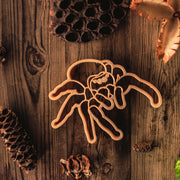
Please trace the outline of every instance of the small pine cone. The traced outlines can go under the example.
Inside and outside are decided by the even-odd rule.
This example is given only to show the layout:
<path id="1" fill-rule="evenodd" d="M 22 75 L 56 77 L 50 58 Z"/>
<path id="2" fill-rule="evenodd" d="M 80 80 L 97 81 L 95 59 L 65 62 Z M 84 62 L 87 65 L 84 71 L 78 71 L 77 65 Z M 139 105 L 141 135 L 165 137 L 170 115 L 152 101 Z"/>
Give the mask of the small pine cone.
<path id="1" fill-rule="evenodd" d="M 87 177 L 87 178 L 91 176 L 92 174 L 92 172 L 90 170 L 90 163 L 88 158 L 84 155 L 71 155 L 68 159 L 67 161 L 63 159 L 60 160 L 60 164 L 62 165 L 63 169 L 63 173 L 64 173 L 69 176 L 70 174 L 73 178 L 77 179 L 79 179 L 83 176 Z"/>
<path id="2" fill-rule="evenodd" d="M 132 150 L 136 152 L 149 152 L 153 149 L 152 142 L 143 142 L 136 144 L 132 146 Z"/>
<path id="3" fill-rule="evenodd" d="M 35 168 L 37 163 L 37 157 L 36 152 L 33 145 L 32 144 L 30 136 L 28 134 L 22 126 L 18 121 L 18 119 L 15 113 L 8 109 L 0 107 L 0 135 L 2 138 L 4 142 L 6 147 L 10 153 L 13 160 L 18 162 L 20 167 L 22 167 L 27 173 Z"/>

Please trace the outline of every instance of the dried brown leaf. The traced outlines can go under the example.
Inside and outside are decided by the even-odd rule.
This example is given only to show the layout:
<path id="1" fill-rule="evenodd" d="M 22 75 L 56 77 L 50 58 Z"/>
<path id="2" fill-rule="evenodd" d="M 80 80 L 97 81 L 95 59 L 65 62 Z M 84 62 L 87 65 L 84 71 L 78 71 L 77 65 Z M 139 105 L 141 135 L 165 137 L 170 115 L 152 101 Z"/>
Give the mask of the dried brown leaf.
<path id="1" fill-rule="evenodd" d="M 163 2 L 148 0 L 142 1 L 144 0 L 133 0 L 131 4 L 130 8 L 137 12 L 140 16 L 154 20 L 162 20 L 168 18 L 169 18 L 173 15 L 174 11 L 172 7 L 167 4 L 168 3 Z"/>
<path id="2" fill-rule="evenodd" d="M 161 30 L 158 41 L 157 46 L 157 55 L 159 59 L 163 59 L 163 60 L 166 64 L 170 58 L 175 54 L 179 46 L 180 40 L 180 31 L 179 33 L 180 25 L 180 20 L 177 18 L 171 18 L 170 20 L 166 20 L 163 25 L 161 29 Z"/>
<path id="3" fill-rule="evenodd" d="M 172 9 L 173 7 L 175 11 L 180 11 L 180 0 L 167 0 L 167 2 L 171 7 L 172 5 Z"/>

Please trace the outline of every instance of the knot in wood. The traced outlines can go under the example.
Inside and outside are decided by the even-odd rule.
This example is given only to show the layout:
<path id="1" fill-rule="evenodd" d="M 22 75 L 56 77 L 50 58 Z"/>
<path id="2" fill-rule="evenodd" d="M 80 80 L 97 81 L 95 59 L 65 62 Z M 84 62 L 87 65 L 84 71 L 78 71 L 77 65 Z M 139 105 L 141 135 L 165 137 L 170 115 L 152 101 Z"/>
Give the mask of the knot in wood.
<path id="1" fill-rule="evenodd" d="M 110 173 L 112 169 L 112 165 L 109 163 L 105 163 L 102 168 L 102 172 L 104 175 L 108 175 Z"/>
<path id="2" fill-rule="evenodd" d="M 1 63 L 5 62 L 7 53 L 7 51 L 5 47 L 1 46 L 0 49 L 0 61 Z"/>
<path id="3" fill-rule="evenodd" d="M 174 13 L 173 16 L 173 17 L 178 18 L 180 19 L 180 11 L 178 11 Z"/>
<path id="4" fill-rule="evenodd" d="M 43 56 L 33 47 L 29 46 L 27 49 L 26 54 L 26 62 L 28 70 L 32 75 L 35 75 L 37 72 L 42 71 L 43 68 L 45 64 L 45 60 Z"/>
<path id="5" fill-rule="evenodd" d="M 33 63 L 38 67 L 43 67 L 45 64 L 44 58 L 42 57 L 43 56 L 38 53 L 35 53 L 33 57 Z"/>

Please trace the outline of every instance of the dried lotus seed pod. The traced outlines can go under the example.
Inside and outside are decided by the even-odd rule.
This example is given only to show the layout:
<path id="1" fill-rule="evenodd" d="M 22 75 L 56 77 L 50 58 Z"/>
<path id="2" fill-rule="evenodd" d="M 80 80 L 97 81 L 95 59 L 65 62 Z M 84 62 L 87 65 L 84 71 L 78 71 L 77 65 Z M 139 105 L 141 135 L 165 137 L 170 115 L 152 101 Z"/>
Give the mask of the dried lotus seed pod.
<path id="1" fill-rule="evenodd" d="M 130 1 L 131 0 L 56 0 L 53 5 L 53 7 L 50 11 L 50 20 L 49 27 L 51 33 L 60 37 L 68 41 L 75 42 L 87 42 L 93 40 L 95 40 L 112 33 L 120 24 L 121 20 L 125 17 Z"/>

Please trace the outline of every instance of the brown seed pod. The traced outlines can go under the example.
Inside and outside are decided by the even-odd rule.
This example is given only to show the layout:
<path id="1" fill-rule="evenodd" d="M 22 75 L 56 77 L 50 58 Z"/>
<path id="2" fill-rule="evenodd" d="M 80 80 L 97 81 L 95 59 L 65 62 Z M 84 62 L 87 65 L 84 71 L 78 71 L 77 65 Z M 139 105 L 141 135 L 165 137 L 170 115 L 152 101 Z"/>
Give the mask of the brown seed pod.
<path id="1" fill-rule="evenodd" d="M 51 33 L 60 37 L 68 41 L 75 42 L 86 42 L 98 39 L 111 33 L 116 29 L 120 22 L 125 16 L 127 11 L 127 7 L 129 6 L 129 0 L 57 0 L 54 3 L 54 7 L 50 11 L 50 21 L 49 25 Z"/>
<path id="2" fill-rule="evenodd" d="M 0 135 L 2 138 L 8 151 L 9 151 L 13 160 L 18 162 L 20 167 L 22 167 L 28 174 L 28 171 L 33 170 L 36 166 L 37 161 L 37 157 L 36 152 L 33 145 L 32 144 L 30 136 L 28 134 L 19 122 L 17 117 L 15 113 L 8 109 L 0 107 Z"/>
<path id="3" fill-rule="evenodd" d="M 153 149 L 152 142 L 153 141 L 149 142 L 144 142 L 138 143 L 132 146 L 132 150 L 136 152 L 149 152 Z"/>
<path id="4" fill-rule="evenodd" d="M 62 165 L 63 169 L 63 173 L 64 173 L 69 176 L 70 174 L 73 178 L 78 179 L 79 179 L 83 176 L 86 176 L 87 178 L 91 176 L 92 174 L 92 172 L 90 170 L 90 163 L 88 158 L 84 155 L 75 155 L 77 156 L 71 155 L 68 159 L 67 161 L 63 159 L 60 160 L 60 164 Z"/>

